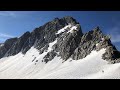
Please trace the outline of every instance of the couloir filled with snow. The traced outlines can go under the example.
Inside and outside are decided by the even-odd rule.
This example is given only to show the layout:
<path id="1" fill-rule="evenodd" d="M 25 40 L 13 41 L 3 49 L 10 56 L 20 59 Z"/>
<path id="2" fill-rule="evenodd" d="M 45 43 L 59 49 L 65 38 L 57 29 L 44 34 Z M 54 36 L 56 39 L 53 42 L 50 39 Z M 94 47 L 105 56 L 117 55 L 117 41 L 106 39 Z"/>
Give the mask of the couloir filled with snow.
<path id="1" fill-rule="evenodd" d="M 0 59 L 0 78 L 5 79 L 3 78 L 12 79 L 49 79 L 88 79 L 105 78 L 120 78 L 120 73 L 119 68 L 120 70 L 120 64 L 108 64 L 108 62 L 104 60 L 101 59 L 102 54 L 105 52 L 105 49 L 103 49 L 97 52 L 98 51 L 92 51 L 92 53 L 85 58 L 81 60 L 72 60 L 70 59 L 66 61 L 63 63 L 62 59 L 60 57 L 56 57 L 51 61 L 49 61 L 46 65 L 43 61 L 42 63 L 42 59 L 47 52 L 44 52 L 44 53 L 40 55 L 38 51 L 34 48 L 33 47 L 24 55 L 20 53 L 14 56 L 7 57 Z M 50 50 L 52 45 L 56 42 L 56 41 L 52 43 L 48 50 Z"/>

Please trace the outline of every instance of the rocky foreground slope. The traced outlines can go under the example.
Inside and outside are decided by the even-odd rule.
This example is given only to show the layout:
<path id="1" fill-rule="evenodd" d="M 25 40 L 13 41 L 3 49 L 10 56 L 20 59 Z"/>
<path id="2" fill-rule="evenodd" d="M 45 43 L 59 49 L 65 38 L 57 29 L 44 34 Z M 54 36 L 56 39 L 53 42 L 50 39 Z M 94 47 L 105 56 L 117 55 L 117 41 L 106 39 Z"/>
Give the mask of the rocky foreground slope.
<path id="1" fill-rule="evenodd" d="M 38 50 L 39 50 L 39 54 L 44 54 L 42 53 L 47 52 L 45 56 L 43 58 L 42 62 L 48 63 L 50 61 L 56 56 L 62 58 L 63 61 L 65 61 L 72 57 L 73 60 L 77 60 L 85 58 L 88 55 L 94 50 L 98 51 L 104 48 L 106 49 L 105 53 L 102 56 L 103 59 L 108 61 L 112 63 L 116 63 L 120 61 L 120 53 L 111 42 L 110 37 L 102 33 L 102 32 L 99 27 L 97 27 L 90 31 L 84 34 L 82 31 L 80 24 L 73 18 L 69 16 L 61 18 L 56 18 L 52 21 L 49 22 L 44 25 L 37 28 L 31 32 L 27 32 L 22 35 L 21 37 L 17 38 L 13 38 L 6 40 L 2 46 L 0 46 L 0 58 L 7 57 L 11 56 L 16 55 L 21 52 L 25 55 L 27 51 L 29 51 L 32 46 Z M 54 43 L 54 44 L 51 48 L 53 49 L 49 49 L 50 46 L 49 46 L 53 41 Z"/>

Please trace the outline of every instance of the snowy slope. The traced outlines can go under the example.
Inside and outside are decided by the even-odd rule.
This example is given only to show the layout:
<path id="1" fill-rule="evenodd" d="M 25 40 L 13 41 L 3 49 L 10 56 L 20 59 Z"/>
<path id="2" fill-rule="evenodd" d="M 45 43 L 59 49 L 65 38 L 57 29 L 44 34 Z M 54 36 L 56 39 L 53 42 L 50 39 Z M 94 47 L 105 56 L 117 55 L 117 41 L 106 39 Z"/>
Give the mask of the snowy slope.
<path id="1" fill-rule="evenodd" d="M 119 73 L 120 64 L 107 64 L 109 63 L 101 59 L 102 54 L 105 52 L 105 49 L 103 49 L 98 52 L 94 51 L 89 55 L 85 58 L 81 60 L 75 61 L 71 61 L 71 59 L 63 63 L 62 64 L 62 59 L 61 61 L 60 57 L 56 57 L 51 61 L 46 64 L 42 62 L 41 63 L 43 56 L 44 56 L 46 52 L 42 53 L 44 54 L 39 55 L 39 53 L 36 49 L 32 47 L 26 54 L 25 56 L 20 53 L 14 56 L 3 58 L 0 61 L 0 78 L 14 78 L 12 79 L 19 78 L 23 78 L 30 79 L 28 78 L 34 79 L 34 78 L 38 79 L 42 79 L 46 78 L 51 79 L 67 79 L 71 78 L 73 79 L 90 78 L 120 78 L 120 71 Z M 54 41 L 52 44 L 55 43 Z M 35 61 L 38 60 L 38 62 Z"/>
<path id="2" fill-rule="evenodd" d="M 3 79 L 94 79 L 101 78 L 99 79 L 108 78 L 120 78 L 120 70 L 119 72 L 120 67 L 120 63 L 116 64 L 110 64 L 106 61 L 102 59 L 102 55 L 105 53 L 105 49 L 101 49 L 100 51 L 92 51 L 90 55 L 89 55 L 85 58 L 81 60 L 72 60 L 71 58 L 64 62 L 61 58 L 56 56 L 55 58 L 47 63 L 43 62 L 43 58 L 48 52 L 52 51 L 52 46 L 56 44 L 58 38 L 56 38 L 56 39 L 54 42 L 50 43 L 49 44 L 48 50 L 41 54 L 39 54 L 39 51 L 33 47 L 31 47 L 31 49 L 27 51 L 28 52 L 24 55 L 21 53 L 16 54 L 18 55 L 12 56 L 11 56 L 0 59 L 0 78 Z M 74 33 L 74 30 L 77 30 L 77 26 L 74 26 L 70 24 L 59 30 L 58 31 L 56 34 L 60 34 L 65 32 L 70 33 Z M 3 46 L 3 44 L 0 45 L 1 46 Z M 95 45 L 98 46 L 98 44 Z"/>

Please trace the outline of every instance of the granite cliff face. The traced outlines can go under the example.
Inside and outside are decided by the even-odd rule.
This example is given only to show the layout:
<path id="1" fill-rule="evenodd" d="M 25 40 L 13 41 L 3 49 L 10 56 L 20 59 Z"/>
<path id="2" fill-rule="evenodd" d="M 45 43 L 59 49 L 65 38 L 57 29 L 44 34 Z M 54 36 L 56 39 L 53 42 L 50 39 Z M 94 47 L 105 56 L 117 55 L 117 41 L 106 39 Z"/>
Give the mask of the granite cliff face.
<path id="1" fill-rule="evenodd" d="M 105 54 L 103 54 L 102 58 L 105 60 L 109 61 L 112 63 L 120 62 L 119 61 L 120 57 L 120 53 L 111 42 L 110 37 L 106 35 L 103 34 L 99 27 L 97 27 L 94 29 L 84 34 L 83 33 L 80 24 L 73 18 L 69 16 L 68 16 L 60 19 L 59 18 L 55 18 L 54 20 L 49 22 L 44 25 L 37 28 L 31 32 L 27 32 L 22 35 L 21 37 L 17 38 L 13 38 L 6 40 L 4 44 L 0 45 L 0 58 L 11 56 L 18 54 L 20 52 L 22 52 L 24 54 L 32 47 L 33 47 L 39 50 L 40 54 L 42 54 L 47 51 L 48 51 L 44 57 L 42 61 L 46 63 L 49 61 L 50 61 L 56 56 L 60 57 L 65 61 L 71 58 L 74 60 L 78 60 L 84 58 L 92 52 L 90 51 L 96 50 L 98 51 L 102 49 L 102 48 L 106 48 L 106 50 Z M 53 49 L 49 50 L 50 44 L 50 43 L 54 43 L 54 44 L 51 48 Z"/>

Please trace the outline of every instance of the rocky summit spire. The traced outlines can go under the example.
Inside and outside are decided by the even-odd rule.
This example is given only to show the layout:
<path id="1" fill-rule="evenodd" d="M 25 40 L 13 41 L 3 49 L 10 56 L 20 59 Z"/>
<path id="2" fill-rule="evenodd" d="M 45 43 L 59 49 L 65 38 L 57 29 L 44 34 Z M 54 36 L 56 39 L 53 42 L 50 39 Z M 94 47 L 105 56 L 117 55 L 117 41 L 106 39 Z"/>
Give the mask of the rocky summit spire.
<path id="1" fill-rule="evenodd" d="M 90 51 L 96 50 L 98 51 L 102 49 L 103 48 L 107 49 L 106 50 L 105 54 L 103 54 L 102 58 L 105 60 L 110 61 L 108 62 L 113 63 L 120 62 L 120 53 L 111 42 L 110 37 L 106 35 L 103 34 L 99 27 L 94 28 L 91 32 L 90 30 L 89 32 L 84 34 L 81 39 L 81 41 L 77 48 L 75 49 L 74 53 L 71 57 L 75 60 L 82 59 L 84 58 L 92 52 Z"/>
<path id="2" fill-rule="evenodd" d="M 4 46 L 0 47 L 0 58 L 4 57 L 5 56 L 10 56 L 18 54 L 20 52 L 22 52 L 24 54 L 33 46 L 38 49 L 41 50 L 41 48 L 42 48 L 47 45 L 51 42 L 52 42 L 59 36 L 56 33 L 61 29 L 70 24 L 77 24 L 78 22 L 73 18 L 69 16 L 67 16 L 62 18 L 58 19 L 60 18 L 55 18 L 55 19 L 47 23 L 42 26 L 41 26 L 38 28 L 37 28 L 30 33 L 31 32 L 27 32 L 23 34 L 20 38 L 15 38 L 6 40 L 6 43 L 5 41 Z"/>

